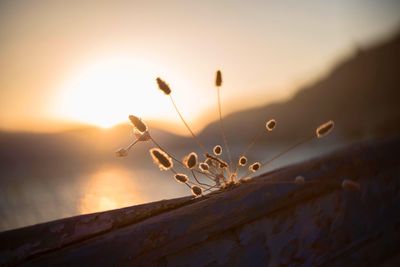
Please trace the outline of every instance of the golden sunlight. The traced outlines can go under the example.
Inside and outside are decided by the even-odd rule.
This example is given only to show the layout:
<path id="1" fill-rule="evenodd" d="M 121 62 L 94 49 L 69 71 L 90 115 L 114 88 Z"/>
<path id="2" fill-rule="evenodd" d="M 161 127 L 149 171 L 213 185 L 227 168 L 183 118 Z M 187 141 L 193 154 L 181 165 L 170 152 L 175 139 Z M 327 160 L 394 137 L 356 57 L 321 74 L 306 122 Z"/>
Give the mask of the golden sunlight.
<path id="1" fill-rule="evenodd" d="M 119 208 L 144 202 L 145 200 L 139 190 L 138 191 L 130 173 L 123 169 L 115 166 L 105 166 L 90 175 L 90 178 L 83 187 L 84 194 L 79 201 L 79 210 L 81 214 L 91 213 L 96 212 Z"/>
<path id="2" fill-rule="evenodd" d="M 171 112 L 165 112 L 170 110 L 169 102 L 165 98 L 156 88 L 155 77 L 161 73 L 154 67 L 145 62 L 135 59 L 127 57 L 115 57 L 98 61 L 87 65 L 74 73 L 61 88 L 54 109 L 63 118 L 107 128 L 126 121 L 129 114 L 136 114 L 141 117 L 149 118 L 156 118 L 173 119 L 174 114 Z"/>

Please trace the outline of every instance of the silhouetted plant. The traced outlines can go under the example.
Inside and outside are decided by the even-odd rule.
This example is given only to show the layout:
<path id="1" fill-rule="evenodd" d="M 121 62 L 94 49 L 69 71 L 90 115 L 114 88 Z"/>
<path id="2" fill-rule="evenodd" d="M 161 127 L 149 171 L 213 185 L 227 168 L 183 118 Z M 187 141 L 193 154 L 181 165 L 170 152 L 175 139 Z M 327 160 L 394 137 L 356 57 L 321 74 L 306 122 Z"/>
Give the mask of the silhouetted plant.
<path id="1" fill-rule="evenodd" d="M 173 172 L 176 181 L 189 187 L 193 195 L 197 197 L 207 192 L 215 190 L 220 190 L 251 181 L 253 173 L 257 172 L 262 168 L 285 154 L 289 151 L 313 139 L 326 137 L 333 129 L 335 123 L 331 120 L 326 122 L 317 127 L 315 131 L 315 135 L 311 135 L 289 147 L 280 153 L 269 159 L 263 162 L 254 162 L 249 165 L 245 174 L 238 178 L 238 169 L 247 165 L 248 160 L 246 155 L 262 136 L 264 134 L 270 134 L 276 128 L 277 124 L 276 119 L 270 119 L 266 121 L 264 129 L 256 134 L 245 150 L 240 154 L 235 164 L 233 164 L 227 139 L 225 133 L 223 122 L 220 95 L 220 89 L 222 85 L 222 74 L 219 69 L 216 73 L 215 84 L 217 90 L 218 106 L 218 110 L 220 129 L 229 162 L 228 164 L 222 157 L 223 151 L 222 145 L 217 145 L 212 149 L 212 156 L 203 144 L 191 129 L 189 125 L 182 115 L 172 97 L 172 91 L 170 87 L 165 81 L 160 78 L 156 79 L 158 87 L 165 95 L 169 96 L 175 110 L 183 123 L 203 153 L 204 161 L 199 163 L 199 157 L 197 153 L 191 152 L 181 161 L 169 153 L 158 144 L 150 134 L 149 129 L 145 122 L 136 116 L 130 114 L 129 118 L 134 128 L 135 140 L 125 148 L 120 148 L 115 152 L 117 157 L 126 157 L 129 151 L 137 142 L 144 141 L 150 141 L 156 146 L 149 150 L 151 156 L 155 164 L 162 170 L 169 170 Z M 354 181 L 348 180 L 344 180 L 341 185 L 344 189 L 353 190 L 360 190 L 360 184 Z M 189 172 L 193 178 L 192 181 L 187 174 L 181 173 L 177 173 L 174 168 L 174 161 Z M 305 184 L 307 180 L 302 176 L 298 176 L 289 183 L 301 184 Z M 211 184 L 199 181 L 198 174 L 212 183 Z"/>

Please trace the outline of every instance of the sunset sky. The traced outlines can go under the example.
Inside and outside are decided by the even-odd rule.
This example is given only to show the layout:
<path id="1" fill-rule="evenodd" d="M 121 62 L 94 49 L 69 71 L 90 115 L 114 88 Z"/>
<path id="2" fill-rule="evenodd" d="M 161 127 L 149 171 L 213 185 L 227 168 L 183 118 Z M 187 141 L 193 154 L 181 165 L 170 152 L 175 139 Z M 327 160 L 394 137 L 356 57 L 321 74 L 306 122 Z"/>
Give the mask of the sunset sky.
<path id="1" fill-rule="evenodd" d="M 126 121 L 129 114 L 135 114 L 147 120 L 155 120 L 174 123 L 179 122 L 168 99 L 156 87 L 155 78 L 160 76 L 170 84 L 175 99 L 188 119 L 194 123 L 197 130 L 216 117 L 216 92 L 213 83 L 216 69 L 222 69 L 224 81 L 222 92 L 225 113 L 286 98 L 302 85 L 311 82 L 325 73 L 337 62 L 353 53 L 357 48 L 367 47 L 382 39 L 387 38 L 400 29 L 400 1 L 393 0 L 279 1 L 188 1 L 59 1 L 55 0 L 31 1 L 8 0 L 0 2 L 0 124 L 2 130 L 44 131 L 64 130 L 76 123 L 107 127 Z M 210 116 L 211 107 L 215 111 L 214 116 Z"/>

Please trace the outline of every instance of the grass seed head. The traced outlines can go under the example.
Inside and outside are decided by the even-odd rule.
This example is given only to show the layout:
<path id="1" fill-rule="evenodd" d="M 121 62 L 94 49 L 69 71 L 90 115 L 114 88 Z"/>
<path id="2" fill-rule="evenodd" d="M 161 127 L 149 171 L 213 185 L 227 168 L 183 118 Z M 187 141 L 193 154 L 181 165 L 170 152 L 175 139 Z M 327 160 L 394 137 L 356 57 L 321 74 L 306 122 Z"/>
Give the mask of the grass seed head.
<path id="1" fill-rule="evenodd" d="M 159 89 L 165 93 L 167 95 L 169 95 L 171 92 L 171 90 L 168 84 L 160 78 L 159 77 L 156 79 Z"/>
<path id="2" fill-rule="evenodd" d="M 240 166 L 245 166 L 247 163 L 247 158 L 245 156 L 241 156 L 238 163 L 239 163 Z"/>
<path id="3" fill-rule="evenodd" d="M 174 175 L 175 180 L 180 183 L 187 183 L 189 180 L 188 176 L 184 174 L 180 173 L 178 173 Z"/>
<path id="4" fill-rule="evenodd" d="M 161 170 L 168 170 L 172 168 L 173 167 L 173 163 L 171 158 L 167 153 L 162 150 L 158 148 L 153 148 L 149 150 L 154 162 L 160 169 Z"/>
<path id="5" fill-rule="evenodd" d="M 208 158 L 206 159 L 210 159 L 210 161 L 211 165 L 209 164 L 211 166 L 212 165 L 216 167 L 217 166 L 221 167 L 219 168 L 224 168 L 228 167 L 228 164 L 226 162 L 219 158 L 211 155 L 207 153 L 204 155 Z"/>
<path id="6" fill-rule="evenodd" d="M 319 126 L 316 130 L 316 132 L 317 138 L 321 138 L 327 135 L 333 130 L 334 126 L 334 121 L 331 120 Z"/>
<path id="7" fill-rule="evenodd" d="M 199 164 L 199 166 L 200 170 L 204 172 L 208 172 L 209 170 L 209 165 L 207 163 L 203 162 Z"/>
<path id="8" fill-rule="evenodd" d="M 137 131 L 141 133 L 142 134 L 148 131 L 148 127 L 147 126 L 141 119 L 136 116 L 132 115 L 129 115 L 129 118 L 131 122 Z"/>
<path id="9" fill-rule="evenodd" d="M 276 126 L 276 121 L 275 119 L 271 119 L 266 122 L 266 127 L 267 131 L 272 131 Z"/>
<path id="10" fill-rule="evenodd" d="M 210 158 L 207 158 L 204 163 L 205 163 L 209 166 L 212 166 L 213 162 L 214 161 Z"/>
<path id="11" fill-rule="evenodd" d="M 343 180 L 342 184 L 342 188 L 350 191 L 359 191 L 361 188 L 360 184 L 357 182 L 350 180 L 347 179 Z"/>
<path id="12" fill-rule="evenodd" d="M 261 166 L 262 165 L 258 162 L 256 162 L 254 163 L 249 166 L 249 170 L 252 172 L 255 172 L 259 170 Z"/>
<path id="13" fill-rule="evenodd" d="M 221 155 L 222 153 L 222 147 L 220 145 L 216 145 L 213 149 L 213 153 L 216 155 Z"/>
<path id="14" fill-rule="evenodd" d="M 136 138 L 140 141 L 147 141 L 151 139 L 151 137 L 148 131 L 147 131 L 143 133 L 142 133 L 135 128 L 134 130 L 134 134 Z"/>
<path id="15" fill-rule="evenodd" d="M 119 148 L 121 149 L 118 149 L 115 153 L 117 157 L 125 157 L 129 154 L 128 153 L 127 149 L 123 148 Z"/>
<path id="16" fill-rule="evenodd" d="M 222 169 L 229 167 L 227 166 L 229 165 L 225 162 L 221 160 L 219 163 L 219 167 Z"/>
<path id="17" fill-rule="evenodd" d="M 191 169 L 195 168 L 197 165 L 198 156 L 197 155 L 195 152 L 192 152 L 186 156 L 183 160 L 184 166 L 190 169 Z"/>
<path id="18" fill-rule="evenodd" d="M 202 188 L 198 186 L 195 185 L 191 187 L 192 194 L 195 196 L 199 196 L 202 195 Z"/>
<path id="19" fill-rule="evenodd" d="M 218 88 L 219 87 L 222 85 L 222 74 L 220 70 L 219 69 L 216 73 L 216 77 L 215 84 Z"/>

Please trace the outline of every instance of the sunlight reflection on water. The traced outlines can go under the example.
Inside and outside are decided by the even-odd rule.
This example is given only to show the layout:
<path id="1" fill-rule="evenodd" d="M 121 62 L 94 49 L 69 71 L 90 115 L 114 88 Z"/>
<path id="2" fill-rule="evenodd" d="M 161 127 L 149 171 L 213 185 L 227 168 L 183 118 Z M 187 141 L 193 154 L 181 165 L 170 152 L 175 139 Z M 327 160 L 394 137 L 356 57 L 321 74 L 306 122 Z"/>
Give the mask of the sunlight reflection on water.
<path id="1" fill-rule="evenodd" d="M 28 168 L 22 168 L 18 165 L 0 171 L 0 231 L 6 230 L 77 215 L 109 210 L 155 201 L 190 195 L 190 191 L 184 185 L 176 183 L 171 172 L 166 171 L 162 172 L 150 162 L 138 164 L 127 157 L 126 161 L 118 161 L 98 163 L 93 166 L 82 166 L 83 170 L 69 163 L 61 163 L 55 160 L 49 164 L 38 164 Z M 304 146 L 301 150 L 291 152 L 262 170 L 262 172 L 268 171 L 284 165 L 303 160 L 307 158 L 316 156 L 338 147 L 337 145 L 327 146 L 320 142 Z M 278 152 L 278 148 L 271 147 L 267 150 L 263 149 L 255 149 L 248 157 L 249 161 L 261 160 L 259 158 L 269 158 Z M 241 149 L 233 148 L 234 152 Z"/>
<path id="2" fill-rule="evenodd" d="M 136 190 L 138 184 L 134 184 L 133 173 L 126 170 L 118 166 L 104 166 L 90 175 L 88 180 L 83 183 L 82 187 L 83 195 L 80 199 L 78 205 L 78 209 L 81 214 L 103 211 L 141 203 L 145 201 L 144 197 L 140 195 L 140 191 Z"/>
<path id="3" fill-rule="evenodd" d="M 81 170 L 69 166 L 62 168 L 53 163 L 54 167 L 46 166 L 37 166 L 30 169 L 15 169 L 1 172 L 0 189 L 0 231 L 11 229 L 72 216 L 120 208 L 165 199 L 175 198 L 189 194 L 187 188 L 175 183 L 170 172 L 161 172 L 150 163 L 141 167 L 110 163 L 105 163 Z"/>
<path id="4" fill-rule="evenodd" d="M 117 164 L 106 164 L 89 173 L 82 183 L 79 185 L 81 193 L 77 204 L 78 214 L 83 214 L 96 212 L 125 207 L 164 199 L 173 198 L 189 194 L 185 187 L 175 183 L 170 172 L 161 172 L 151 164 L 148 168 L 137 168 L 133 169 Z"/>

